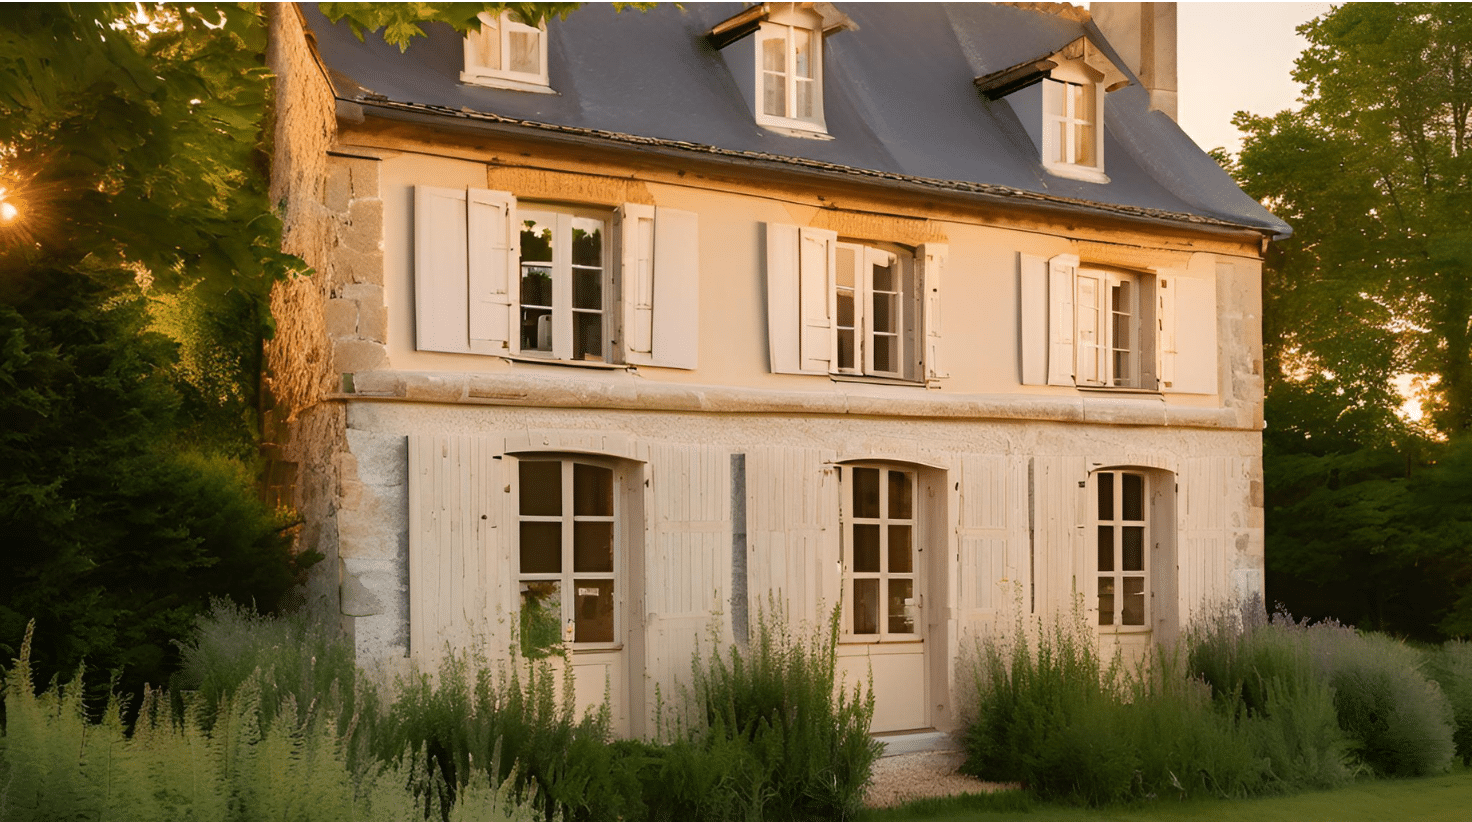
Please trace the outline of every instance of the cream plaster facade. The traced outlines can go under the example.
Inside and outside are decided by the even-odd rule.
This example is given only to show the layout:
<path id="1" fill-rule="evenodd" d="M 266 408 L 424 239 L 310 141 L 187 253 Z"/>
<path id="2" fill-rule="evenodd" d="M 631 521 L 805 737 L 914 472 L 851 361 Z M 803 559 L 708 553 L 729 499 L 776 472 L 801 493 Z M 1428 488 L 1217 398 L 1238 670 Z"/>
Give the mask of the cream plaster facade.
<path id="1" fill-rule="evenodd" d="M 1100 629 L 1102 641 L 1132 649 L 1172 638 L 1200 609 L 1262 592 L 1260 232 L 909 188 L 891 183 L 450 125 L 439 128 L 369 116 L 332 94 L 290 8 L 273 11 L 273 64 L 280 77 L 275 179 L 288 216 L 287 248 L 307 259 L 316 272 L 280 288 L 272 305 L 281 330 L 270 346 L 273 449 L 308 524 L 302 544 L 328 556 L 312 583 L 313 602 L 350 632 L 362 664 L 391 672 L 432 664 L 446 648 L 505 658 L 518 609 L 516 467 L 526 457 L 577 454 L 612 467 L 618 484 L 617 641 L 571 652 L 582 702 L 608 697 L 621 733 L 647 734 L 656 693 L 673 694 L 698 643 L 743 636 L 770 593 L 794 622 L 820 623 L 844 595 L 849 525 L 841 519 L 846 465 L 892 466 L 915 478 L 916 595 L 905 601 L 917 626 L 912 643 L 845 642 L 844 668 L 851 681 L 872 674 L 880 695 L 877 729 L 956 727 L 956 662 L 974 635 L 1017 614 L 1066 614 L 1078 601 L 1097 623 L 1099 558 L 1091 533 L 1097 469 L 1121 466 L 1146 478 L 1150 497 L 1147 625 Z M 422 187 L 509 192 L 522 202 L 561 202 L 614 211 L 629 203 L 676 209 L 699 217 L 696 368 L 538 362 L 532 358 L 425 351 L 416 346 L 415 190 Z M 947 248 L 937 332 L 944 377 L 907 382 L 771 372 L 767 224 L 824 229 L 854 240 Z M 1088 265 L 1198 281 L 1214 296 L 1215 390 L 1208 393 L 1023 384 L 1026 260 L 1071 256 Z"/>

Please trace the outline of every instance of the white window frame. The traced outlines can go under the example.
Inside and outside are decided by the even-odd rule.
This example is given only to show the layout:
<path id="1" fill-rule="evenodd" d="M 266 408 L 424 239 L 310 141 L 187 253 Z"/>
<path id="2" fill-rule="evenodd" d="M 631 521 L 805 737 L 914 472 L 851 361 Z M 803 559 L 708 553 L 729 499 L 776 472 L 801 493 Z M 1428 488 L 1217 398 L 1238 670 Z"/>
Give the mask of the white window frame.
<path id="1" fill-rule="evenodd" d="M 915 350 L 920 311 L 916 305 L 913 257 L 873 246 L 841 241 L 835 246 L 833 369 L 834 373 L 882 377 L 912 381 L 919 370 L 917 354 Z M 891 332 L 878 331 L 879 318 L 874 305 L 875 294 L 874 271 L 876 267 L 890 268 L 893 273 L 893 290 L 884 292 L 892 295 Z M 876 335 L 895 338 L 893 369 L 883 370 L 875 366 Z M 852 285 L 842 283 L 842 264 L 837 261 L 843 254 L 851 254 L 854 262 L 854 275 Z M 844 335 L 851 335 L 853 363 L 847 367 L 841 363 Z M 846 291 L 852 302 L 852 325 L 843 325 L 842 304 Z"/>
<path id="2" fill-rule="evenodd" d="M 1042 80 L 1041 101 L 1042 130 L 1041 149 L 1043 167 L 1054 175 L 1092 182 L 1107 183 L 1109 179 L 1104 172 L 1104 120 L 1103 115 L 1105 91 L 1099 72 L 1078 63 L 1064 63 Z M 1094 163 L 1080 161 L 1084 149 L 1078 142 L 1079 126 L 1090 127 Z M 1091 89 L 1092 110 L 1080 110 L 1073 95 L 1068 92 L 1071 87 Z M 1049 113 L 1048 99 L 1051 91 L 1062 95 L 1063 109 L 1061 113 Z M 1060 143 L 1059 130 L 1065 135 Z"/>
<path id="3" fill-rule="evenodd" d="M 1080 267 L 1074 279 L 1074 310 L 1075 380 L 1079 386 L 1141 388 L 1140 354 L 1145 336 L 1150 330 L 1142 320 L 1141 277 L 1133 273 Z"/>
<path id="4" fill-rule="evenodd" d="M 575 362 L 610 363 L 617 348 L 615 330 L 616 283 L 614 277 L 612 214 L 606 211 L 532 203 L 518 204 L 517 227 L 519 233 L 533 220 L 551 222 L 553 233 L 551 270 L 552 288 L 552 305 L 536 307 L 550 310 L 547 334 L 548 347 L 541 346 L 542 328 L 533 330 L 535 346 L 524 345 L 527 306 L 523 299 L 522 283 L 529 266 L 535 264 L 525 260 L 525 247 L 521 249 L 515 276 L 516 301 L 513 321 L 516 351 L 523 356 Z M 572 233 L 574 219 L 592 220 L 601 223 L 601 259 L 600 306 L 595 308 L 573 306 L 573 286 Z M 599 313 L 601 320 L 600 347 L 596 357 L 574 358 L 574 319 L 577 314 Z"/>
<path id="5" fill-rule="evenodd" d="M 523 584 L 555 581 L 561 585 L 560 615 L 562 627 L 561 644 L 573 650 L 598 650 L 620 648 L 623 628 L 622 598 L 627 580 L 625 570 L 623 525 L 625 518 L 619 466 L 613 461 L 589 456 L 550 453 L 518 455 L 514 461 L 515 470 L 511 472 L 515 492 L 512 503 L 516 532 L 512 541 L 519 614 L 525 605 L 520 601 Z M 612 638 L 606 641 L 576 641 L 576 608 L 582 599 L 577 587 L 578 582 L 612 582 Z M 557 516 L 523 514 L 520 504 L 522 496 L 521 469 L 525 463 L 556 463 L 561 471 L 561 511 Z M 561 525 L 561 570 L 556 572 L 522 572 L 520 551 L 522 526 L 526 523 L 557 523 Z M 610 571 L 577 571 L 574 566 L 575 526 L 581 522 L 607 522 L 611 524 L 612 560 Z M 574 473 L 578 464 L 610 472 L 612 515 L 578 515 L 574 507 Z"/>
<path id="6" fill-rule="evenodd" d="M 548 70 L 548 38 L 545 24 L 532 26 L 515 19 L 511 10 L 502 10 L 497 16 L 486 12 L 480 12 L 481 30 L 467 33 L 464 45 L 464 69 L 461 74 L 461 82 L 514 90 L 551 93 Z M 538 45 L 538 65 L 535 71 L 513 71 L 508 64 L 513 34 L 536 36 Z M 496 38 L 500 58 L 497 65 L 485 65 L 480 62 L 480 45 L 488 38 Z"/>
<path id="7" fill-rule="evenodd" d="M 923 639 L 923 540 L 919 475 L 913 468 L 887 464 L 858 463 L 840 466 L 841 527 L 843 548 L 841 569 L 843 599 L 841 639 L 847 642 L 864 643 L 917 642 Z M 868 634 L 855 631 L 856 583 L 864 580 L 877 580 L 879 612 L 874 615 L 877 631 Z M 854 470 L 874 470 L 879 472 L 878 517 L 857 517 L 853 499 L 856 488 Z M 859 526 L 876 526 L 879 536 L 878 551 L 879 566 L 877 571 L 857 571 L 854 562 L 855 530 Z M 911 597 L 901 606 L 909 610 L 914 631 L 900 632 L 890 630 L 891 604 L 888 594 L 891 580 L 911 580 Z M 891 526 L 908 527 L 910 536 L 910 572 L 897 572 L 889 569 Z M 910 488 L 910 517 L 898 517 L 890 515 L 888 475 L 892 473 L 903 474 Z"/>
<path id="8" fill-rule="evenodd" d="M 1150 472 L 1130 469 L 1107 469 L 1097 471 L 1091 476 L 1089 506 L 1091 513 L 1090 541 L 1095 583 L 1089 594 L 1098 612 L 1097 625 L 1098 629 L 1122 633 L 1150 631 L 1152 618 L 1151 599 L 1151 500 L 1152 488 Z M 1123 624 L 1125 604 L 1125 582 L 1131 579 L 1140 579 L 1140 620 L 1138 624 Z M 1125 570 L 1124 565 L 1123 536 L 1127 529 L 1140 529 L 1140 568 Z M 1140 517 L 1124 519 L 1125 487 L 1126 476 L 1140 481 Z M 1101 479 L 1106 476 L 1111 478 L 1111 512 L 1101 512 Z M 1107 529 L 1110 533 L 1111 568 L 1104 568 L 1100 536 Z M 1112 589 L 1112 601 L 1107 614 L 1100 590 L 1107 581 Z"/>
<path id="9" fill-rule="evenodd" d="M 761 23 L 753 39 L 755 51 L 755 89 L 754 93 L 755 119 L 758 124 L 769 129 L 794 133 L 798 136 L 827 136 L 823 101 L 824 75 L 823 67 L 824 38 L 820 19 L 814 14 L 815 22 L 810 25 L 768 21 Z M 766 43 L 781 37 L 785 42 L 784 68 L 782 72 L 785 101 L 782 116 L 767 113 L 766 80 L 769 73 L 765 68 L 765 55 Z M 796 31 L 805 32 L 811 45 L 812 78 L 798 77 L 796 70 L 797 46 Z M 800 116 L 797 111 L 798 87 L 801 83 L 810 84 L 812 93 L 812 115 L 807 117 Z"/>

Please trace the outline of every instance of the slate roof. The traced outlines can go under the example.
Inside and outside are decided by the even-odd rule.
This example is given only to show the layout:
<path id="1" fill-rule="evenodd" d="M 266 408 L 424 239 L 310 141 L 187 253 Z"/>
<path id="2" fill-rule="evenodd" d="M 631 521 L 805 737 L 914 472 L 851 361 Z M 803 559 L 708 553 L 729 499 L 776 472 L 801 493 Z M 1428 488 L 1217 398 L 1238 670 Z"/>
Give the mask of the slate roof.
<path id="1" fill-rule="evenodd" d="M 859 29 L 835 32 L 825 40 L 824 101 L 829 141 L 787 136 L 758 126 L 725 61 L 705 36 L 714 25 L 742 10 L 742 3 L 698 3 L 617 13 L 608 5 L 590 4 L 548 26 L 550 95 L 461 84 L 462 38 L 448 26 L 434 24 L 403 53 L 372 36 L 360 43 L 344 23 L 330 24 L 312 4 L 301 8 L 340 99 L 361 103 L 369 115 L 416 119 L 431 126 L 454 119 L 467 124 L 621 143 L 884 180 L 902 184 L 1186 222 L 1242 227 L 1288 237 L 1290 228 L 1249 197 L 1164 113 L 1148 111 L 1148 94 L 1137 82 L 1105 96 L 1105 185 L 1050 176 L 1009 102 L 988 100 L 974 85 L 974 79 L 1054 52 L 1085 34 L 1123 67 L 1093 23 L 1007 5 L 967 3 L 839 3 Z M 752 47 L 748 39 L 726 46 L 726 50 Z"/>

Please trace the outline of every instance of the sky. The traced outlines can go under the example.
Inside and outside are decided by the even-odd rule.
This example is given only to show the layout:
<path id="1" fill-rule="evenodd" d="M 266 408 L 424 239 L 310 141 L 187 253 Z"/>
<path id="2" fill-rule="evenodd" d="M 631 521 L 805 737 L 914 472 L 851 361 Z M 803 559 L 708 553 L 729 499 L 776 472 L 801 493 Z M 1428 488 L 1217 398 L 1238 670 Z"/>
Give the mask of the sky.
<path id="1" fill-rule="evenodd" d="M 1234 113 L 1243 110 L 1267 116 L 1295 106 L 1301 88 L 1290 78 L 1294 61 L 1308 43 L 1294 31 L 1298 25 L 1330 10 L 1330 3 L 1253 3 L 1181 2 L 1177 7 L 1178 119 L 1183 129 L 1204 149 L 1222 146 L 1235 153 L 1240 148 L 1240 134 L 1230 122 Z"/>

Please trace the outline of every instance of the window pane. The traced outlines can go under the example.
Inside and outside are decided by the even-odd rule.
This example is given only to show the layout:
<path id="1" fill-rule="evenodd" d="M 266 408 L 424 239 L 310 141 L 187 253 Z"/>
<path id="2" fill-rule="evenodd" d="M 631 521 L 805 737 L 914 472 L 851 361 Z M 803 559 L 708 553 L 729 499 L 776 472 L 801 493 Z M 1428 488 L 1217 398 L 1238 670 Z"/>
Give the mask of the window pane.
<path id="1" fill-rule="evenodd" d="M 811 120 L 815 119 L 814 107 L 815 80 L 798 79 L 795 84 L 795 111 L 793 116 L 798 119 Z"/>
<path id="2" fill-rule="evenodd" d="M 1108 521 L 1113 519 L 1114 503 L 1114 475 L 1107 473 L 1097 474 L 1098 496 L 1098 519 Z"/>
<path id="3" fill-rule="evenodd" d="M 1094 125 L 1076 125 L 1075 146 L 1075 162 L 1080 165 L 1093 166 L 1097 165 L 1095 149 L 1095 139 Z"/>
<path id="4" fill-rule="evenodd" d="M 1126 526 L 1122 528 L 1121 541 L 1122 545 L 1121 570 L 1128 571 L 1143 571 L 1144 545 L 1144 528 L 1140 526 Z"/>
<path id="5" fill-rule="evenodd" d="M 613 572 L 613 522 L 576 522 L 573 527 L 574 533 L 573 539 L 574 543 L 573 572 Z"/>
<path id="6" fill-rule="evenodd" d="M 1111 576 L 1098 579 L 1099 620 L 1099 624 L 1105 626 L 1114 624 L 1114 580 Z"/>
<path id="7" fill-rule="evenodd" d="M 888 586 L 888 633 L 915 634 L 914 613 L 907 605 L 913 605 L 913 579 L 890 579 Z"/>
<path id="8" fill-rule="evenodd" d="M 787 41 L 785 32 L 778 32 L 763 40 L 763 71 L 782 73 L 786 72 Z"/>
<path id="9" fill-rule="evenodd" d="M 574 642 L 611 642 L 615 640 L 614 623 L 614 580 L 591 580 L 579 579 L 575 581 L 576 596 L 574 602 Z"/>
<path id="10" fill-rule="evenodd" d="M 521 304 L 526 305 L 551 308 L 553 297 L 552 269 L 548 266 L 522 263 Z"/>
<path id="11" fill-rule="evenodd" d="M 786 76 L 781 74 L 765 73 L 764 78 L 764 96 L 763 111 L 767 116 L 786 117 Z"/>
<path id="12" fill-rule="evenodd" d="M 1122 504 L 1122 518 L 1126 520 L 1143 521 L 1144 489 L 1144 476 L 1137 474 L 1123 474 L 1122 479 L 1123 497 Z"/>
<path id="13" fill-rule="evenodd" d="M 912 526 L 908 525 L 889 525 L 888 530 L 889 539 L 888 548 L 888 572 L 893 573 L 913 573 Z"/>
<path id="14" fill-rule="evenodd" d="M 532 74 L 540 74 L 540 62 L 541 32 L 511 31 L 509 35 L 509 71 Z"/>
<path id="15" fill-rule="evenodd" d="M 602 268 L 604 262 L 602 240 L 603 221 L 582 217 L 573 217 L 572 222 L 572 265 Z"/>
<path id="16" fill-rule="evenodd" d="M 1057 117 L 1064 114 L 1063 94 L 1065 86 L 1062 82 L 1053 80 L 1046 80 L 1042 83 L 1043 91 L 1043 105 L 1045 114 Z"/>
<path id="17" fill-rule="evenodd" d="M 1115 570 L 1114 561 L 1115 556 L 1114 537 L 1114 527 L 1109 525 L 1099 525 L 1097 529 L 1098 544 L 1097 548 L 1098 572 L 1110 572 Z"/>
<path id="18" fill-rule="evenodd" d="M 573 359 L 577 360 L 600 361 L 604 359 L 603 351 L 602 314 L 590 312 L 573 312 L 574 329 L 573 350 Z"/>
<path id="19" fill-rule="evenodd" d="M 552 317 L 550 309 L 534 308 L 522 308 L 520 348 L 524 351 L 538 351 L 551 353 L 552 347 Z"/>
<path id="20" fill-rule="evenodd" d="M 793 29 L 795 64 L 795 76 L 803 78 L 813 78 L 813 40 L 811 31 L 806 29 Z"/>
<path id="21" fill-rule="evenodd" d="M 856 331 L 850 329 L 838 331 L 837 336 L 838 349 L 837 353 L 838 363 L 837 367 L 842 370 L 852 370 L 856 367 L 855 362 L 856 349 L 855 340 Z"/>
<path id="22" fill-rule="evenodd" d="M 1055 140 L 1055 156 L 1051 159 L 1055 162 L 1064 163 L 1071 162 L 1071 152 L 1068 143 L 1068 138 L 1071 128 L 1066 122 L 1058 121 L 1053 127 L 1057 133 Z"/>
<path id="23" fill-rule="evenodd" d="M 547 263 L 551 263 L 552 258 L 553 227 L 556 221 L 551 214 L 548 218 L 534 217 L 523 219 L 523 226 L 520 237 L 520 258 L 523 263 L 531 261 Z"/>
<path id="24" fill-rule="evenodd" d="M 575 463 L 573 469 L 574 514 L 580 516 L 613 516 L 613 470 L 600 466 Z"/>
<path id="25" fill-rule="evenodd" d="M 853 634 L 877 634 L 879 622 L 879 579 L 855 579 L 853 583 Z"/>
<path id="26" fill-rule="evenodd" d="M 879 469 L 861 467 L 852 469 L 853 489 L 853 512 L 855 517 L 872 518 L 880 517 L 879 494 Z"/>
<path id="27" fill-rule="evenodd" d="M 873 350 L 873 365 L 875 372 L 892 374 L 898 372 L 898 338 L 894 336 L 876 336 L 872 338 Z"/>
<path id="28" fill-rule="evenodd" d="M 895 283 L 895 275 L 893 267 L 889 266 L 875 265 L 872 268 L 872 286 L 875 291 L 894 292 L 898 290 Z"/>
<path id="29" fill-rule="evenodd" d="M 854 524 L 853 529 L 853 571 L 860 573 L 876 573 L 880 571 L 880 526 L 876 524 Z"/>
<path id="30" fill-rule="evenodd" d="M 520 514 L 526 516 L 559 516 L 562 510 L 561 499 L 561 480 L 562 466 L 560 462 L 523 460 L 519 462 L 518 472 L 520 489 L 519 510 Z"/>
<path id="31" fill-rule="evenodd" d="M 841 244 L 835 250 L 835 282 L 838 287 L 851 290 L 855 285 L 856 251 L 852 246 Z"/>
<path id="32" fill-rule="evenodd" d="M 573 307 L 577 309 L 588 309 L 601 311 L 603 307 L 602 285 L 603 273 L 601 269 L 573 267 L 572 272 L 572 286 Z"/>
<path id="33" fill-rule="evenodd" d="M 521 582 L 520 634 L 523 653 L 530 658 L 539 658 L 555 652 L 562 642 L 563 621 L 561 603 L 561 583 L 557 581 L 539 581 Z"/>
<path id="34" fill-rule="evenodd" d="M 483 19 L 479 33 L 471 36 L 477 65 L 494 70 L 501 70 L 499 19 L 486 15 L 492 19 L 487 20 Z"/>
<path id="35" fill-rule="evenodd" d="M 1123 595 L 1121 619 L 1121 625 L 1144 625 L 1145 602 L 1143 577 L 1125 577 L 1123 581 Z"/>
<path id="36" fill-rule="evenodd" d="M 888 516 L 893 519 L 910 519 L 912 515 L 912 484 L 910 475 L 901 471 L 888 471 Z"/>
<path id="37" fill-rule="evenodd" d="M 562 569 L 562 548 L 561 543 L 562 525 L 558 523 L 522 522 L 520 526 L 520 573 L 527 574 L 560 573 Z"/>
<path id="38" fill-rule="evenodd" d="M 872 323 L 874 332 L 891 333 L 895 331 L 894 313 L 895 299 L 894 295 L 877 291 L 872 294 L 872 306 L 873 310 Z"/>
<path id="39" fill-rule="evenodd" d="M 852 290 L 841 288 L 836 292 L 837 323 L 840 327 L 853 328 L 855 324 L 854 295 Z"/>

